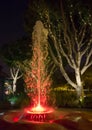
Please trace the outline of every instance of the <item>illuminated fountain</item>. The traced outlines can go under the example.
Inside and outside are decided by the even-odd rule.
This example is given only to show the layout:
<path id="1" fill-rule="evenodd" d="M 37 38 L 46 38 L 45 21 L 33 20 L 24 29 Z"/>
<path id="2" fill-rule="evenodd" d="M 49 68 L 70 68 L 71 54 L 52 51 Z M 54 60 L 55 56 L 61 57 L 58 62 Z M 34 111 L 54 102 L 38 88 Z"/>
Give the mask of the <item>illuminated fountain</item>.
<path id="1" fill-rule="evenodd" d="M 35 27 L 34 25 L 34 30 L 32 34 L 33 44 L 33 55 L 31 61 L 26 62 L 28 63 L 26 68 L 25 81 L 27 87 L 27 91 L 28 95 L 30 98 L 30 102 L 29 107 L 24 108 L 26 109 L 11 111 L 4 115 L 4 120 L 10 123 L 13 123 L 18 122 L 19 124 L 22 123 L 29 123 L 30 125 L 30 127 L 26 127 L 26 125 L 25 124 L 25 128 L 32 130 L 42 129 L 47 130 L 45 129 L 61 130 L 69 130 L 65 128 L 74 129 L 76 129 L 77 126 L 79 126 L 79 122 L 83 122 L 81 113 L 76 111 L 73 113 L 69 111 L 66 110 L 66 111 L 56 110 L 51 107 L 49 107 L 49 102 L 48 104 L 49 98 L 50 89 L 51 83 L 51 79 L 50 79 L 53 68 L 52 65 L 50 65 L 50 61 L 51 62 L 48 56 L 48 48 L 47 39 L 48 31 L 44 28 L 42 23 L 41 21 L 37 21 Z M 19 125 L 14 124 L 13 126 L 17 126 L 19 130 L 22 126 L 21 124 L 19 128 Z M 85 121 L 88 122 L 88 120 L 84 120 L 84 122 L 85 124 Z M 51 72 L 49 73 L 48 74 L 48 69 Z M 34 123 L 36 124 L 38 125 L 34 125 Z M 51 69 L 52 67 L 52 71 Z"/>
<path id="2" fill-rule="evenodd" d="M 27 121 L 25 120 L 30 121 L 35 122 L 33 121 L 38 122 L 47 122 L 51 120 L 52 118 L 53 120 L 53 116 L 52 112 L 53 114 L 53 109 L 52 109 L 48 107 L 49 108 L 45 107 L 42 107 L 42 106 L 38 104 L 38 106 L 30 108 L 30 107 L 26 109 L 25 110 L 25 115 L 23 117 L 24 120 Z"/>
<path id="3" fill-rule="evenodd" d="M 26 113 L 24 117 L 25 119 L 35 121 L 43 121 L 47 120 L 47 115 L 53 112 L 52 108 L 47 107 L 48 102 L 49 98 L 50 87 L 51 83 L 50 76 L 52 74 L 48 73 L 48 67 L 50 64 L 50 60 L 48 56 L 48 44 L 47 39 L 48 33 L 47 29 L 45 29 L 41 21 L 37 21 L 35 27 L 34 25 L 34 30 L 32 34 L 33 48 L 33 54 L 31 62 L 29 62 L 29 68 L 26 73 L 25 80 L 27 86 L 28 94 L 31 99 L 31 105 L 27 108 L 25 108 L 25 113 Z"/>
<path id="4" fill-rule="evenodd" d="M 26 82 L 28 96 L 30 97 L 30 104 L 28 108 L 23 109 L 22 113 L 18 114 L 18 116 L 14 116 L 11 118 L 15 121 L 22 121 L 20 120 L 27 122 L 45 122 L 51 120 L 53 117 L 53 110 L 48 104 L 50 89 L 51 83 L 51 79 L 50 79 L 53 68 L 52 64 L 51 63 L 50 59 L 48 55 L 48 43 L 47 41 L 48 33 L 47 29 L 45 29 L 41 21 L 37 21 L 35 27 L 34 25 L 34 30 L 32 34 L 33 48 L 32 47 L 33 52 L 32 59 L 27 64 L 25 78 L 25 84 Z M 48 72 L 48 67 L 50 72 L 49 74 Z"/>

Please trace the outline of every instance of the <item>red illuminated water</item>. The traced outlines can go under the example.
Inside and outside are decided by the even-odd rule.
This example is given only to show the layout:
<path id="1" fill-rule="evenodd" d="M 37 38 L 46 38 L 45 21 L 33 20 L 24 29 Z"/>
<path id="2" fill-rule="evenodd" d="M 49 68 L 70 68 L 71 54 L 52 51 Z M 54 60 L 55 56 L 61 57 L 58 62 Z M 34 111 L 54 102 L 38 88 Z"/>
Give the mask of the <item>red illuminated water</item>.
<path id="1" fill-rule="evenodd" d="M 14 111 L 10 111 L 5 117 L 5 120 L 9 122 L 15 122 L 30 123 L 39 123 L 50 122 L 54 119 L 56 118 L 55 111 L 53 108 L 49 107 L 45 106 L 47 107 L 42 106 L 39 104 L 35 107 L 31 107 L 33 106 L 27 107 L 24 109 L 20 110 L 16 111 L 18 110 Z"/>
<path id="2" fill-rule="evenodd" d="M 24 109 L 25 113 L 23 117 L 22 118 L 27 121 L 34 122 L 32 121 L 39 122 L 44 122 L 49 121 L 52 117 L 53 119 L 53 116 L 52 112 L 53 114 L 53 109 L 49 107 L 44 107 L 39 104 L 35 107 L 29 107 Z"/>
<path id="3" fill-rule="evenodd" d="M 16 110 L 12 111 L 14 110 L 7 112 L 9 113 L 5 114 L 3 119 L 8 122 L 12 123 L 16 123 L 17 121 L 17 123 L 30 124 L 43 124 L 47 123 L 45 124 L 50 123 L 50 124 L 52 123 L 56 120 L 58 119 L 62 119 L 66 114 L 66 111 L 65 113 L 60 111 L 56 109 L 53 109 L 49 107 L 44 107 L 44 109 L 41 105 L 41 107 L 33 108 L 35 107 L 30 107 L 20 110 Z M 36 108 L 41 108 L 40 110 Z M 35 109 L 37 110 L 34 110 Z"/>
<path id="4" fill-rule="evenodd" d="M 27 68 L 27 70 L 25 76 L 25 80 L 27 91 L 27 93 L 30 99 L 30 107 L 25 108 L 20 116 L 14 118 L 14 121 L 20 120 L 22 119 L 26 121 L 33 121 L 44 122 L 50 120 L 52 117 L 53 119 L 53 109 L 47 106 L 48 102 L 50 93 L 50 88 L 52 80 L 50 79 L 51 73 L 48 72 L 49 61 L 48 48 L 47 35 L 45 34 L 46 30 L 44 27 L 40 20 L 38 21 L 35 26 L 32 34 L 33 46 L 33 53 L 32 58 L 28 65 L 29 66 L 31 66 Z M 44 29 L 45 29 L 45 31 L 43 31 Z M 43 38 L 44 40 L 42 41 Z M 44 35 L 44 38 L 43 37 Z M 43 42 L 44 41 L 46 42 Z M 51 69 L 51 66 L 50 67 Z"/>
<path id="5" fill-rule="evenodd" d="M 30 114 L 31 113 L 48 113 L 53 112 L 53 109 L 48 107 L 44 107 L 39 104 L 35 107 L 31 107 L 25 108 L 25 112 Z"/>

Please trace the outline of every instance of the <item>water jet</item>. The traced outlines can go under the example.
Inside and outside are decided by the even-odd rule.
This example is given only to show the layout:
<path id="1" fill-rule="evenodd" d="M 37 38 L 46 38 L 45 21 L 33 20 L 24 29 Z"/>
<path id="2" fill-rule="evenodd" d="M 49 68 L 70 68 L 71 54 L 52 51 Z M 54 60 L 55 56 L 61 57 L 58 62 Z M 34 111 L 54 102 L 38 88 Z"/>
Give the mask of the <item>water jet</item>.
<path id="1" fill-rule="evenodd" d="M 53 114 L 54 109 L 48 106 L 49 95 L 51 83 L 52 82 L 50 78 L 53 71 L 53 66 L 51 63 L 48 53 L 48 30 L 46 29 L 41 21 L 37 21 L 33 29 L 34 29 L 32 34 L 33 48 L 32 46 L 33 53 L 32 58 L 28 63 L 27 65 L 28 67 L 25 74 L 25 81 L 27 90 L 26 90 L 28 95 L 30 98 L 31 99 L 29 107 L 23 109 L 22 113 L 20 112 L 16 114 L 18 115 L 14 117 L 14 111 L 11 115 L 10 113 L 12 121 L 14 119 L 15 123 L 17 121 L 25 120 L 25 122 L 42 122 L 46 122 L 52 119 L 53 119 L 54 115 Z M 8 117 L 7 120 L 9 119 Z M 51 73 L 48 73 L 49 72 Z"/>

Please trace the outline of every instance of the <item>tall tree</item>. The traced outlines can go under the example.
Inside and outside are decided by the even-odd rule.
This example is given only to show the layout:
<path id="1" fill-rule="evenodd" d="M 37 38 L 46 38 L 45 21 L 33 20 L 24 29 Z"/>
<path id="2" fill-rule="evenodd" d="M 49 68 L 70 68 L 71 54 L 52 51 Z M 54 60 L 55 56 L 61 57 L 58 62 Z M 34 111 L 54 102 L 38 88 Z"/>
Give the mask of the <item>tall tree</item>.
<path id="1" fill-rule="evenodd" d="M 56 36 L 56 35 L 52 33 L 52 30 L 50 24 L 52 23 L 50 22 L 49 21 L 50 38 L 54 44 L 55 49 L 57 54 L 57 58 L 55 55 L 51 48 L 50 48 L 52 56 L 56 64 L 59 66 L 60 70 L 68 83 L 76 90 L 77 94 L 79 100 L 82 101 L 84 97 L 83 85 L 82 76 L 87 69 L 92 65 L 92 29 L 91 20 L 91 16 L 90 14 L 86 12 L 88 16 L 79 10 L 78 9 L 78 13 L 76 12 L 75 11 L 72 4 L 71 3 L 71 8 L 68 10 L 70 10 L 70 14 L 66 15 L 63 9 L 62 1 L 60 1 L 61 13 L 62 18 L 61 27 L 62 25 L 61 30 L 59 27 L 58 29 L 59 33 L 58 34 L 58 40 Z M 65 59 L 71 69 L 74 71 L 75 81 L 72 80 L 65 69 L 64 63 L 63 62 L 63 58 Z"/>
<path id="2" fill-rule="evenodd" d="M 83 85 L 83 81 L 82 76 L 87 69 L 92 65 L 92 30 L 91 19 L 92 17 L 89 12 L 86 8 L 81 9 L 81 3 L 76 0 L 76 3 L 74 7 L 73 3 L 74 5 L 73 0 L 71 4 L 69 3 L 72 1 L 65 1 L 59 0 L 56 3 L 54 0 L 53 5 L 53 6 L 56 5 L 55 8 L 51 7 L 51 3 L 45 0 L 42 0 L 43 3 L 45 2 L 46 4 L 40 4 L 41 1 L 37 1 L 37 6 L 35 2 L 34 7 L 34 8 L 31 9 L 36 12 L 35 13 L 38 20 L 38 18 L 42 20 L 49 33 L 50 51 L 54 61 L 55 61 L 56 65 L 60 68 L 60 70 L 68 83 L 76 90 L 77 94 L 79 100 L 82 101 L 84 97 Z M 71 76 L 68 75 L 68 71 L 66 71 L 65 64 L 66 62 L 72 71 L 73 69 L 75 80 L 73 80 L 72 81 Z M 42 5 L 46 5 L 44 6 L 42 8 Z"/>

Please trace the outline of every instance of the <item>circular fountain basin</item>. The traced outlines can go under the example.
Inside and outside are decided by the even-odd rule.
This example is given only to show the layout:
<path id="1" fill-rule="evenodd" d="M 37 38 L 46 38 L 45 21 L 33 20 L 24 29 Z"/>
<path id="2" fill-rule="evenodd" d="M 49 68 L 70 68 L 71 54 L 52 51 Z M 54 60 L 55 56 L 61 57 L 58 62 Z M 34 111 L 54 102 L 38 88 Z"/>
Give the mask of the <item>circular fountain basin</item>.
<path id="1" fill-rule="evenodd" d="M 27 121 L 36 122 L 47 122 L 52 119 L 54 118 L 53 111 L 55 111 L 51 108 L 47 107 L 38 106 L 36 107 L 30 108 L 30 107 L 25 109 L 25 113 L 22 119 L 26 121 L 27 119 Z"/>
<path id="2" fill-rule="evenodd" d="M 51 123 L 55 120 L 61 118 L 63 118 L 64 114 L 62 114 L 61 116 L 60 111 L 55 110 L 51 108 L 47 108 L 43 111 L 42 112 L 40 111 L 32 111 L 32 109 L 30 108 L 26 108 L 22 110 L 11 111 L 7 112 L 4 116 L 3 119 L 8 122 L 13 123 L 17 122 L 22 123 L 45 123 L 43 122 L 47 123 L 45 122 L 50 123 Z"/>

